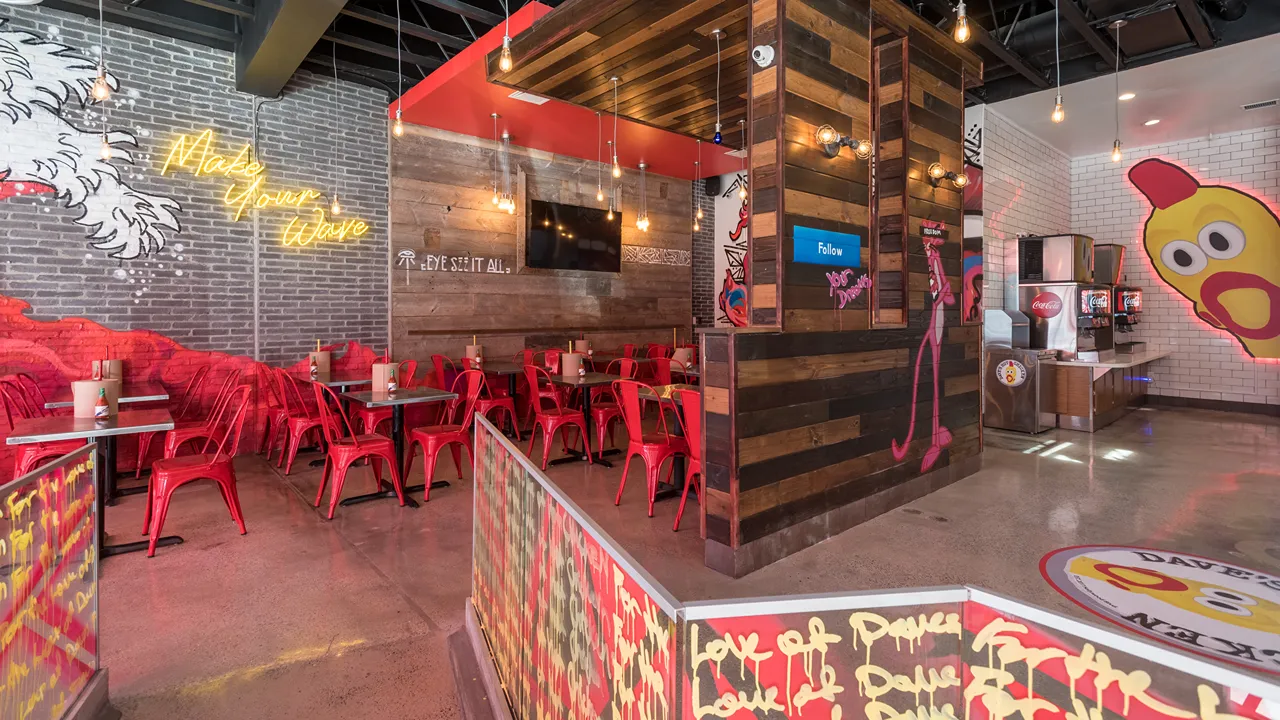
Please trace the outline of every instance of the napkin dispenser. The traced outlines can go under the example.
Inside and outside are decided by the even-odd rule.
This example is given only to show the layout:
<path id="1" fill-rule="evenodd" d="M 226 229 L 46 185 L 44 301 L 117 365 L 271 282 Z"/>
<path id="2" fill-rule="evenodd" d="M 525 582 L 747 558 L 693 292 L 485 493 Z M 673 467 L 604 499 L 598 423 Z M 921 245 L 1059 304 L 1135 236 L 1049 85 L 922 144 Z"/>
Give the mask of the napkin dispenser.
<path id="1" fill-rule="evenodd" d="M 561 354 L 561 367 L 562 375 L 566 377 L 578 377 L 580 368 L 583 366 L 583 354 L 576 353 L 565 353 Z"/>
<path id="2" fill-rule="evenodd" d="M 393 363 L 376 363 L 372 365 L 372 391 L 375 393 L 385 394 L 388 390 L 388 380 L 395 375 L 397 369 L 397 365 Z M 400 378 L 396 377 L 398 386 Z"/>
<path id="3" fill-rule="evenodd" d="M 483 358 L 483 345 L 466 345 L 465 358 L 469 360 L 479 357 Z"/>
<path id="4" fill-rule="evenodd" d="M 330 373 L 330 352 L 326 351 L 318 351 L 316 352 L 310 352 L 308 362 L 314 361 L 319 373 L 324 374 Z"/>
<path id="5" fill-rule="evenodd" d="M 676 348 L 671 360 L 680 364 L 682 369 L 688 368 L 692 360 L 692 350 L 688 348 Z"/>
<path id="6" fill-rule="evenodd" d="M 574 340 L 572 344 L 574 352 L 585 355 L 590 349 L 590 340 Z"/>
<path id="7" fill-rule="evenodd" d="M 92 372 L 94 377 L 119 380 L 123 380 L 123 361 L 119 359 L 112 360 L 96 360 L 92 362 Z"/>
<path id="8" fill-rule="evenodd" d="M 105 389 L 111 417 L 115 417 L 118 412 L 118 405 L 121 388 L 121 381 L 117 379 L 106 379 L 102 380 L 84 380 L 72 382 L 73 404 L 73 413 L 75 418 L 94 418 L 100 390 Z"/>

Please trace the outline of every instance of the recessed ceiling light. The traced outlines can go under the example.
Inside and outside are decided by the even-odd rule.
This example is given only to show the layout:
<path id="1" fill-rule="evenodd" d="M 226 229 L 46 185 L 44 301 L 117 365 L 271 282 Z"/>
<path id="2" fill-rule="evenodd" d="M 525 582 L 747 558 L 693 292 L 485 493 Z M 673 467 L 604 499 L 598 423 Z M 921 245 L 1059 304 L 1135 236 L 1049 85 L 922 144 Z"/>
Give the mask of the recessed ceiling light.
<path id="1" fill-rule="evenodd" d="M 1122 101 L 1126 101 L 1134 99 L 1136 96 L 1136 94 L 1132 92 L 1127 92 L 1120 95 L 1118 99 Z"/>
<path id="2" fill-rule="evenodd" d="M 1143 124 L 1146 126 L 1152 126 L 1157 124 L 1161 121 L 1158 119 L 1152 119 L 1147 121 Z"/>

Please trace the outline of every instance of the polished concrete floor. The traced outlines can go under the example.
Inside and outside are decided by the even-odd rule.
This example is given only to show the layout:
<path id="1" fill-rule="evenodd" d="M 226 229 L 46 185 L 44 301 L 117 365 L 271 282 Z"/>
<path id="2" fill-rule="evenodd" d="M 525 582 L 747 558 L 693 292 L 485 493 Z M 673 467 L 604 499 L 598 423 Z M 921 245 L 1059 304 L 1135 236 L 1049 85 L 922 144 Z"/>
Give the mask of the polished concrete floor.
<path id="1" fill-rule="evenodd" d="M 128 720 L 196 718 L 452 718 L 460 716 L 446 638 L 462 625 L 463 604 L 469 592 L 471 485 L 469 479 L 436 491 L 421 509 L 402 509 L 390 500 L 339 509 L 333 522 L 311 507 L 320 473 L 300 462 L 288 479 L 255 457 L 238 463 L 239 485 L 249 533 L 239 537 L 213 485 L 199 484 L 178 492 L 165 531 L 185 536 L 185 545 L 162 549 L 152 560 L 140 554 L 110 558 L 103 564 L 101 622 L 103 664 L 110 670 L 112 700 Z M 1280 498 L 1280 421 L 1211 411 L 1141 410 L 1095 435 L 1057 430 L 1035 438 L 989 432 L 982 472 L 739 580 L 732 580 L 703 568 L 695 505 L 678 534 L 671 531 L 677 501 L 659 502 L 654 519 L 645 518 L 642 476 L 634 469 L 621 507 L 612 505 L 620 471 L 575 464 L 553 467 L 549 475 L 681 600 L 970 583 L 1078 616 L 1082 612 L 1046 585 L 1037 570 L 1040 557 L 1054 548 L 1083 543 L 1135 544 L 1186 551 L 1280 572 L 1280 531 L 1274 517 Z M 133 495 L 108 510 L 108 530 L 114 541 L 132 540 L 141 526 L 142 499 Z M 361 468 L 348 481 L 346 495 L 369 491 L 373 479 Z M 447 460 L 436 473 L 439 480 L 455 475 Z"/>

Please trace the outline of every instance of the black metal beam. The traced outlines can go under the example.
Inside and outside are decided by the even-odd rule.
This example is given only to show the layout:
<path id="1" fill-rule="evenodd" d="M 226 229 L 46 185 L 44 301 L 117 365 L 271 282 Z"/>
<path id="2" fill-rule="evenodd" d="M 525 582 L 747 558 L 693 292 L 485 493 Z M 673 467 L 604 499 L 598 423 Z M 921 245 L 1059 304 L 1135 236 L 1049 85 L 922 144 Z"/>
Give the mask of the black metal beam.
<path id="1" fill-rule="evenodd" d="M 1205 20 L 1194 0 L 1177 0 L 1177 7 L 1182 18 L 1199 48 L 1204 49 L 1212 48 L 1215 44 L 1212 30 Z"/>
<path id="2" fill-rule="evenodd" d="M 192 36 L 202 38 L 201 43 L 222 47 L 235 44 L 240 36 L 234 31 L 216 27 L 135 6 L 120 3 L 115 0 L 106 0 L 103 5 L 104 14 L 114 20 L 133 27 L 143 24 L 169 31 L 176 31 L 183 34 L 185 39 Z M 89 9 L 96 18 L 98 7 L 98 0 L 58 0 L 47 4 L 48 6 L 83 14 Z M 175 36 L 171 32 L 162 32 L 168 36 Z"/>
<path id="3" fill-rule="evenodd" d="M 396 48 L 382 45 L 359 37 L 338 33 L 325 33 L 321 39 L 356 49 L 394 59 L 398 57 L 407 63 L 426 68 L 436 68 L 443 64 L 443 59 L 402 51 L 398 53 Z"/>
<path id="4" fill-rule="evenodd" d="M 395 99 L 395 89 L 393 84 L 389 84 L 377 78 L 367 75 L 360 71 L 361 66 L 354 66 L 354 68 L 347 68 L 344 63 L 339 62 L 338 75 L 339 79 L 380 90 L 386 93 L 388 104 Z M 300 68 L 325 77 L 333 77 L 333 65 L 329 63 L 327 57 L 323 59 L 313 55 L 306 58 L 300 66 Z"/>
<path id="5" fill-rule="evenodd" d="M 495 26 L 503 21 L 503 16 L 474 6 L 458 0 L 410 0 L 411 2 L 418 1 L 442 9 L 450 11 L 467 18 Z"/>
<path id="6" fill-rule="evenodd" d="M 1063 15 L 1071 25 L 1083 38 L 1102 58 L 1108 67 L 1115 67 L 1117 62 L 1116 51 L 1108 40 L 1104 37 L 1092 26 L 1082 10 L 1078 7 L 1075 0 L 1060 0 L 1060 9 Z"/>
<path id="7" fill-rule="evenodd" d="M 236 86 L 238 90 L 272 98 L 279 93 L 345 5 L 345 0 L 256 0 L 254 18 L 243 22 L 243 36 L 236 52 Z"/>
<path id="8" fill-rule="evenodd" d="M 254 6 L 250 3 L 242 3 L 235 0 L 185 0 L 186 2 L 244 18 L 252 18 L 254 15 Z"/>
<path id="9" fill-rule="evenodd" d="M 402 21 L 400 26 L 403 34 L 426 40 L 459 50 L 464 49 L 472 42 L 416 24 Z M 376 25 L 391 29 L 395 29 L 397 25 L 395 17 L 363 8 L 349 5 L 342 10 L 342 14 L 354 18 Z"/>

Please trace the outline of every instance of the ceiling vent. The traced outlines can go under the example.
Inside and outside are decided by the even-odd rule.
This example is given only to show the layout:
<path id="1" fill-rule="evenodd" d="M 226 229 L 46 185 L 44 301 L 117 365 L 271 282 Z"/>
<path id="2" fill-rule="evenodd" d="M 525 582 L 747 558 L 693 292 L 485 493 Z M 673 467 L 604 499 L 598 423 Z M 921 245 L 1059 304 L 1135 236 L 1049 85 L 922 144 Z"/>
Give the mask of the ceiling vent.
<path id="1" fill-rule="evenodd" d="M 729 157 L 739 158 L 739 159 L 743 158 L 747 156 L 747 152 L 745 148 L 741 148 L 739 149 L 725 152 L 725 155 Z"/>
<path id="2" fill-rule="evenodd" d="M 1243 110 L 1248 111 L 1274 107 L 1280 104 L 1280 99 L 1271 99 L 1273 100 L 1262 101 L 1245 104 L 1241 106 Z"/>
<path id="3" fill-rule="evenodd" d="M 508 96 L 512 99 L 518 100 L 535 105 L 540 106 L 548 102 L 549 99 L 529 93 L 521 91 L 515 91 Z"/>

